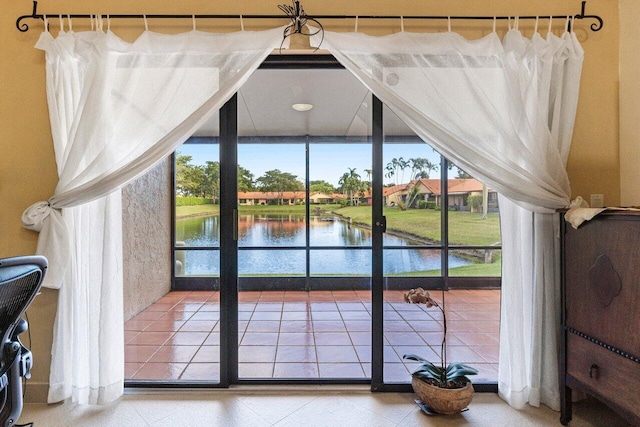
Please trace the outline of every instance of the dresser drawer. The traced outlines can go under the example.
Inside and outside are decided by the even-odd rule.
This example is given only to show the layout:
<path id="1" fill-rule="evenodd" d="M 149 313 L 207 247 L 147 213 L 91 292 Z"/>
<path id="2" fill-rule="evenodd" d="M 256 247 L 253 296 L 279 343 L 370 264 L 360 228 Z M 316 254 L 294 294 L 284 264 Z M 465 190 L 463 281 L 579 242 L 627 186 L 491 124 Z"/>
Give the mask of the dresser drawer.
<path id="1" fill-rule="evenodd" d="M 634 414 L 640 417 L 640 364 L 633 361 L 576 335 L 569 332 L 567 339 L 567 374 L 572 376 L 596 392 L 616 402 L 616 404 Z"/>
<path id="2" fill-rule="evenodd" d="M 640 354 L 640 244 L 640 217 L 624 217 L 608 215 L 593 220 L 577 229 L 569 228 L 565 234 L 565 281 L 564 285 L 566 325 L 603 341 L 622 350 L 636 355 Z"/>

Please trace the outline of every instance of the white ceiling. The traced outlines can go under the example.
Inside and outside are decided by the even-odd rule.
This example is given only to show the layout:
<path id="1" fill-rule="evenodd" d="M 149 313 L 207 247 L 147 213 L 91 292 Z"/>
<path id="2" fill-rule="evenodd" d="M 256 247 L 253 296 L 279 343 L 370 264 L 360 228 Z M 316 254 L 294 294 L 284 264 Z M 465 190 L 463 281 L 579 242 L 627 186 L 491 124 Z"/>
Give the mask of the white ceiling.
<path id="1" fill-rule="evenodd" d="M 371 94 L 351 73 L 343 69 L 265 69 L 256 71 L 239 91 L 238 100 L 238 120 L 239 136 L 358 136 L 371 135 Z M 409 135 L 413 133 L 389 111 L 385 109 L 385 134 Z M 218 136 L 218 117 L 217 115 L 197 132 L 194 136 Z M 292 105 L 298 103 L 313 104 L 313 109 L 307 112 L 299 112 L 292 109 Z"/>

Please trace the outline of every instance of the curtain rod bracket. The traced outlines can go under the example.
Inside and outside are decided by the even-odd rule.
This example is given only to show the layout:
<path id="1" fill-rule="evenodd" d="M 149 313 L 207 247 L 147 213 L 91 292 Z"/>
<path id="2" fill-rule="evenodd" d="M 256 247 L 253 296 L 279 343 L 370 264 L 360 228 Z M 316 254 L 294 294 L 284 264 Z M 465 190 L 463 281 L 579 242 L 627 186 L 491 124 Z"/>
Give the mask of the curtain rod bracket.
<path id="1" fill-rule="evenodd" d="M 361 15 L 357 16 L 339 15 L 319 15 L 314 18 L 307 16 L 298 0 L 293 0 L 293 6 L 279 4 L 278 8 L 284 12 L 291 21 L 283 35 L 283 40 L 293 34 L 303 34 L 309 37 L 317 33 L 305 33 L 304 28 L 307 22 L 313 22 L 319 26 L 319 31 L 324 36 L 324 30 L 318 19 L 399 19 L 401 16 L 369 16 Z M 403 19 L 431 19 L 438 20 L 442 19 L 477 20 L 506 20 L 509 16 L 452 16 L 448 17 L 434 16 L 412 16 L 404 15 Z M 37 10 L 38 1 L 34 0 L 32 14 L 20 16 L 16 22 L 17 29 L 21 32 L 29 31 L 29 25 L 22 20 L 28 19 L 45 20 L 45 16 L 59 16 L 59 14 L 39 14 Z M 582 0 L 581 13 L 572 16 L 576 19 L 593 19 L 597 21 L 590 25 L 590 29 L 595 32 L 601 30 L 604 24 L 603 20 L 599 15 L 586 15 L 586 0 Z M 177 15 L 163 14 L 151 15 L 147 14 L 147 17 L 162 18 L 177 18 L 192 19 L 193 15 Z M 276 19 L 283 17 L 279 15 L 242 15 L 246 19 Z M 214 18 L 221 19 L 230 18 L 237 19 L 239 15 L 195 15 L 196 18 Z M 143 18 L 141 14 L 110 14 L 110 18 Z M 89 18 L 89 14 L 73 14 L 68 16 L 75 18 Z M 520 16 L 519 19 L 536 19 L 536 16 Z M 566 15 L 557 15 L 550 18 L 566 18 Z"/>

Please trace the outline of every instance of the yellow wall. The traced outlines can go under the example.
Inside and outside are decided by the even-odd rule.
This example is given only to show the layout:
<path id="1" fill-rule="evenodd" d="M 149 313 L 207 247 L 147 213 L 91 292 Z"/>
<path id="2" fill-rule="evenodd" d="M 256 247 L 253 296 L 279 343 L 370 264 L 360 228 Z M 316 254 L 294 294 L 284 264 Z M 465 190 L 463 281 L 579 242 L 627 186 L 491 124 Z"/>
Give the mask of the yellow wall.
<path id="1" fill-rule="evenodd" d="M 34 253 L 38 235 L 21 227 L 20 216 L 25 208 L 36 201 L 45 200 L 53 194 L 57 176 L 52 147 L 45 93 L 44 53 L 33 48 L 42 30 L 42 22 L 27 21 L 33 28 L 27 33 L 19 33 L 15 27 L 16 17 L 31 12 L 31 1 L 4 2 L 0 19 L 0 205 L 0 257 Z M 620 204 L 620 173 L 618 135 L 618 69 L 619 31 L 618 4 L 617 0 L 589 0 L 588 12 L 602 15 L 606 27 L 596 34 L 586 30 L 588 23 L 578 23 L 577 32 L 586 51 L 580 102 L 568 168 L 574 196 L 602 192 L 608 205 Z M 452 0 L 445 2 L 434 0 L 371 1 L 367 0 L 306 0 L 302 3 L 309 14 L 409 15 L 414 14 L 442 14 L 521 15 L 578 13 L 581 1 L 533 0 Z M 40 11 L 50 13 L 205 13 L 280 14 L 275 5 L 289 1 L 232 2 L 219 0 L 168 1 L 164 0 L 116 0 L 104 1 L 41 0 Z M 53 322 L 57 295 L 57 291 L 45 290 L 29 311 L 35 358 L 35 366 L 27 393 L 30 400 L 42 400 L 46 389 Z M 142 30 L 142 21 L 113 21 L 112 29 L 124 38 L 131 40 Z M 399 30 L 399 22 L 372 23 L 361 20 L 359 24 L 361 32 L 386 33 Z M 159 20 L 150 20 L 151 30 L 173 32 L 189 30 L 192 23 L 171 21 L 166 29 Z M 490 31 L 491 23 L 474 22 L 465 32 L 470 37 L 478 37 Z M 323 20 L 327 29 L 344 30 L 352 28 L 353 22 Z M 217 22 L 214 27 L 219 31 L 238 30 L 239 22 Z M 267 23 L 245 20 L 246 29 L 264 28 Z M 430 31 L 442 31 L 447 27 L 445 22 L 428 23 Z M 418 26 L 405 21 L 405 30 L 424 31 L 427 25 Z M 73 29 L 81 31 L 84 22 L 76 18 Z M 531 23 L 523 24 L 526 34 L 531 35 Z M 463 24 L 454 21 L 454 30 L 460 30 Z M 57 33 L 57 19 L 52 24 L 53 34 Z M 500 22 L 498 31 L 503 32 L 506 24 Z M 561 25 L 555 25 L 555 32 L 559 35 Z M 541 28 L 546 28 L 546 20 L 541 22 Z M 206 29 L 203 21 L 198 28 Z"/>
<path id="2" fill-rule="evenodd" d="M 625 206 L 640 206 L 640 127 L 638 121 L 640 117 L 640 60 L 640 27 L 637 22 L 640 15 L 640 3 L 636 0 L 620 0 L 620 138 L 620 165 L 621 187 L 621 204 Z"/>

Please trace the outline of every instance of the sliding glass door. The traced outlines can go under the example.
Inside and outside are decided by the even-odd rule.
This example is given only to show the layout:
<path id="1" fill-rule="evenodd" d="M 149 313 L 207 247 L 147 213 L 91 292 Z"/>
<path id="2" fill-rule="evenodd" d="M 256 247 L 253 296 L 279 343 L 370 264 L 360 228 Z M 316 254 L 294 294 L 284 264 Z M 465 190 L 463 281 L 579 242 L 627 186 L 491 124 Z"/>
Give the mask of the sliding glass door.
<path id="1" fill-rule="evenodd" d="M 346 71 L 333 62 L 329 68 L 259 69 L 220 111 L 219 124 L 191 139 L 176 155 L 176 201 L 188 195 L 188 177 L 202 175 L 209 189 L 201 196 L 210 199 L 206 216 L 197 205 L 176 208 L 174 290 L 211 292 L 205 304 L 218 303 L 216 314 L 198 314 L 212 326 L 190 363 L 209 363 L 206 375 L 182 375 L 179 380 L 227 385 L 239 383 L 367 383 L 376 391 L 408 387 L 412 365 L 404 362 L 401 355 L 414 352 L 436 361 L 440 356 L 443 326 L 438 312 L 404 302 L 404 293 L 421 286 L 441 301 L 446 294 L 450 315 L 451 352 L 480 367 L 484 380 L 496 380 L 498 308 L 494 294 L 464 294 L 474 289 L 500 289 L 500 242 L 498 208 L 495 193 L 447 162 Z M 195 373 L 206 368 L 201 365 L 188 368 Z M 483 348 L 477 352 L 464 339 Z M 203 161 L 198 153 L 206 151 L 208 157 Z"/>
<path id="2" fill-rule="evenodd" d="M 165 326 L 161 332 L 168 335 L 155 335 L 155 341 L 149 341 L 149 346 L 161 344 L 145 366 L 157 372 L 147 375 L 138 371 L 135 378 L 154 379 L 154 375 L 163 375 L 165 380 L 177 379 L 184 382 L 194 381 L 220 383 L 220 292 L 188 292 L 192 290 L 208 290 L 219 289 L 221 264 L 220 178 L 220 147 L 217 126 L 209 131 L 207 137 L 193 137 L 174 154 L 174 207 L 175 215 L 173 268 L 175 293 L 170 293 L 161 300 L 165 312 L 156 323 L 148 327 L 145 332 Z M 216 114 L 215 121 L 220 119 Z"/>
<path id="3" fill-rule="evenodd" d="M 238 147 L 237 172 L 239 188 L 237 193 L 238 265 L 237 297 L 238 335 L 238 382 L 271 381 L 366 381 L 370 376 L 371 333 L 370 296 L 371 260 L 371 209 L 370 196 L 371 164 L 370 119 L 366 105 L 372 97 L 347 71 L 338 69 L 318 70 L 296 69 L 292 70 L 258 70 L 241 89 L 238 98 Z M 270 99 L 269 108 L 264 108 L 264 98 Z M 322 85 L 324 91 L 317 91 L 316 85 Z"/>

